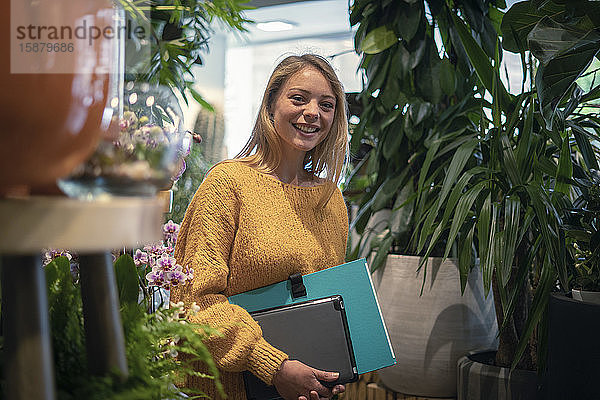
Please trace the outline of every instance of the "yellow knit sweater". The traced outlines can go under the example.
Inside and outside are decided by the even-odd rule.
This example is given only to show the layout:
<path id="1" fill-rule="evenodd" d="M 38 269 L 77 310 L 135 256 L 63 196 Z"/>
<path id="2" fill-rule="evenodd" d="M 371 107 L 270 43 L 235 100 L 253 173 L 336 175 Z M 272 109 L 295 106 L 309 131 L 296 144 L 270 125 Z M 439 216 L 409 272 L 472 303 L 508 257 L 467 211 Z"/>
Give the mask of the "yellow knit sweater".
<path id="1" fill-rule="evenodd" d="M 196 323 L 208 324 L 219 329 L 224 337 L 210 337 L 206 343 L 221 372 L 221 380 L 228 398 L 233 400 L 246 399 L 241 371 L 249 370 L 268 384 L 287 355 L 269 344 L 262 337 L 261 329 L 245 310 L 228 302 L 226 297 L 285 280 L 293 273 L 305 274 L 340 264 L 344 261 L 348 227 L 347 210 L 341 193 L 338 188 L 324 208 L 316 207 L 328 184 L 309 187 L 300 187 L 283 183 L 271 176 L 260 172 L 240 161 L 221 162 L 211 170 L 195 194 L 182 222 L 175 251 L 175 257 L 181 265 L 190 265 L 194 270 L 194 278 L 190 286 L 173 289 L 172 301 L 183 301 L 187 306 L 194 301 L 202 308 L 192 321 Z M 214 399 L 219 398 L 211 380 L 193 377 L 188 379 L 186 386 L 200 389 Z M 203 366 L 199 364 L 196 369 L 204 371 Z"/>

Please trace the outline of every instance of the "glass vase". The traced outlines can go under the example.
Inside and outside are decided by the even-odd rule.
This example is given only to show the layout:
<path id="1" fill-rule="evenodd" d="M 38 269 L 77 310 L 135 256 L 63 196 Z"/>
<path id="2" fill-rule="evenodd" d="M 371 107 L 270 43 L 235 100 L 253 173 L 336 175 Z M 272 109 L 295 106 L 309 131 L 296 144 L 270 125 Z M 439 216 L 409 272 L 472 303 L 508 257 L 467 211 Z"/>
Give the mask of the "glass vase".
<path id="1" fill-rule="evenodd" d="M 59 186 L 67 195 L 78 198 L 91 199 L 109 195 L 120 196 L 154 196 L 160 190 L 169 189 L 185 168 L 184 158 L 189 152 L 192 141 L 191 135 L 183 131 L 182 112 L 177 99 L 168 88 L 143 82 L 127 82 L 122 96 L 113 98 L 113 107 L 120 111 L 112 118 L 110 134 L 103 138 L 92 156 L 73 171 L 71 175 L 59 181 Z"/>

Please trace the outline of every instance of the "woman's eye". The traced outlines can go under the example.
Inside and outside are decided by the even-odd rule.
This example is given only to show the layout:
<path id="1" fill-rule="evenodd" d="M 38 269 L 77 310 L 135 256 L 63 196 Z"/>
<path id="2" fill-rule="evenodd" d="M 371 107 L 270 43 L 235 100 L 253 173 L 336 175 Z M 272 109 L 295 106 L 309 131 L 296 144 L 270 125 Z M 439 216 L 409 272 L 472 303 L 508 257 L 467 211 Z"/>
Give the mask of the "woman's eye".
<path id="1" fill-rule="evenodd" d="M 304 98 L 302 96 L 298 95 L 295 95 L 290 98 L 295 101 L 300 102 L 304 101 Z"/>
<path id="2" fill-rule="evenodd" d="M 327 102 L 326 103 L 322 103 L 321 106 L 324 108 L 329 109 L 333 109 L 335 108 L 334 104 Z"/>

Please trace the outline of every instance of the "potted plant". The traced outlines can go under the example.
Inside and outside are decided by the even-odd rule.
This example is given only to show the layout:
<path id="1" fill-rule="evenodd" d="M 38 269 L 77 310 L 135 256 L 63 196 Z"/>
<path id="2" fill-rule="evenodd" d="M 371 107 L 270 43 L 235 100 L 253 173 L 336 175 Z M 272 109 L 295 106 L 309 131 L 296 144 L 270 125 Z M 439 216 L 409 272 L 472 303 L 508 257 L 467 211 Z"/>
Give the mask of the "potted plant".
<path id="1" fill-rule="evenodd" d="M 600 176 L 597 170 L 591 169 L 585 178 L 577 180 L 576 189 L 582 193 L 574 203 L 574 207 L 570 212 L 564 227 L 566 235 L 569 254 L 573 260 L 570 272 L 570 281 L 571 293 L 554 293 L 550 296 L 548 311 L 548 359 L 546 371 L 545 399 L 558 399 L 567 397 L 580 398 L 594 398 L 600 391 L 595 379 L 600 373 L 600 368 L 597 361 L 600 356 L 600 351 L 596 345 L 597 333 L 600 327 L 600 251 L 598 240 L 600 236 Z"/>
<path id="2" fill-rule="evenodd" d="M 423 396 L 452 397 L 456 395 L 456 359 L 469 349 L 493 345 L 495 340 L 495 318 L 491 296 L 484 299 L 482 281 L 474 274 L 461 280 L 456 262 L 426 257 L 428 264 L 419 270 L 420 255 L 418 239 L 413 233 L 437 198 L 455 152 L 463 153 L 477 135 L 482 106 L 481 89 L 476 87 L 477 79 L 458 35 L 451 15 L 456 12 L 451 5 L 432 1 L 400 2 L 356 1 L 352 7 L 351 24 L 360 24 L 355 35 L 356 50 L 363 55 L 361 66 L 369 79 L 358 99 L 361 105 L 360 122 L 352 131 L 352 153 L 361 155 L 362 159 L 357 159 L 344 194 L 359 207 L 351 226 L 355 239 L 350 241 L 348 258 L 364 257 L 374 252 L 371 267 L 379 272 L 374 276 L 382 309 L 398 359 L 397 366 L 378 372 L 385 385 L 398 392 Z M 494 49 L 486 39 L 496 37 L 500 14 L 495 6 L 503 6 L 502 2 L 485 2 L 480 4 L 462 3 L 457 7 L 469 17 L 481 36 L 481 42 L 493 57 Z M 433 39 L 438 31 L 445 45 L 440 45 Z M 443 242 L 436 251 L 427 255 L 443 255 Z"/>
<path id="3" fill-rule="evenodd" d="M 480 137 L 471 153 L 463 155 L 465 167 L 457 180 L 445 182 L 441 190 L 448 194 L 440 197 L 428 215 L 434 223 L 419 226 L 419 238 L 427 254 L 432 251 L 441 232 L 449 231 L 449 243 L 456 241 L 462 253 L 460 267 L 462 274 L 469 274 L 476 256 L 481 260 L 485 290 L 493 289 L 500 330 L 499 345 L 491 366 L 473 366 L 476 360 L 467 358 L 459 360 L 459 398 L 535 398 L 537 390 L 535 373 L 544 371 L 547 315 L 545 311 L 551 291 L 557 287 L 568 288 L 568 260 L 562 224 L 572 206 L 574 178 L 582 177 L 586 171 L 597 166 L 587 130 L 597 127 L 596 116 L 582 112 L 581 105 L 597 97 L 595 86 L 583 88 L 575 82 L 586 71 L 598 49 L 594 39 L 598 20 L 586 14 L 598 7 L 588 2 L 531 2 L 516 3 L 504 16 L 502 23 L 502 44 L 505 49 L 521 53 L 524 75 L 531 77 L 531 91 L 525 90 L 526 76 L 519 96 L 507 102 L 500 76 L 499 49 L 491 62 L 458 16 L 454 15 L 461 39 L 481 82 L 492 98 L 487 121 L 481 125 Z M 512 382 L 511 377 L 530 375 L 532 383 L 524 385 Z M 516 369 L 535 371 L 531 374 L 519 374 Z M 539 63 L 525 55 L 526 50 L 535 56 Z M 436 215 L 438 210 L 447 210 L 443 215 Z M 588 44 L 590 51 L 582 51 Z M 446 245 L 445 255 L 451 247 Z"/>

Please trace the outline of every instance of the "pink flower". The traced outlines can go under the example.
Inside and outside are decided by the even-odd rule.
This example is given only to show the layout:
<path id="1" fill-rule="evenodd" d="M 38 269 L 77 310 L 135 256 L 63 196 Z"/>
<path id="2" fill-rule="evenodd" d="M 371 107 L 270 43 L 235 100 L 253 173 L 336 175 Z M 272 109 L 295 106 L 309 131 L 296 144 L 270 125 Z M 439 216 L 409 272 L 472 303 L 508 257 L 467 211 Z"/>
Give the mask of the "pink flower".
<path id="1" fill-rule="evenodd" d="M 158 265 L 162 268 L 166 270 L 173 269 L 177 266 L 176 259 L 172 257 L 167 254 L 163 254 L 158 260 Z"/>
<path id="2" fill-rule="evenodd" d="M 157 267 L 154 267 L 150 273 L 146 274 L 146 278 L 150 285 L 157 286 L 163 286 L 165 282 L 165 275 L 163 270 Z"/>
<path id="3" fill-rule="evenodd" d="M 180 265 L 176 265 L 174 269 L 170 271 L 165 274 L 166 279 L 172 286 L 176 286 L 180 284 L 185 283 L 187 276 L 182 272 L 182 268 Z"/>
<path id="4" fill-rule="evenodd" d="M 135 265 L 139 267 L 140 266 L 149 263 L 148 254 L 139 249 L 137 249 L 134 255 L 134 261 Z"/>
<path id="5" fill-rule="evenodd" d="M 168 221 L 168 222 L 163 225 L 163 235 L 166 241 L 170 244 L 174 245 L 177 239 L 178 234 L 180 227 L 180 225 L 175 223 L 171 220 Z"/>

